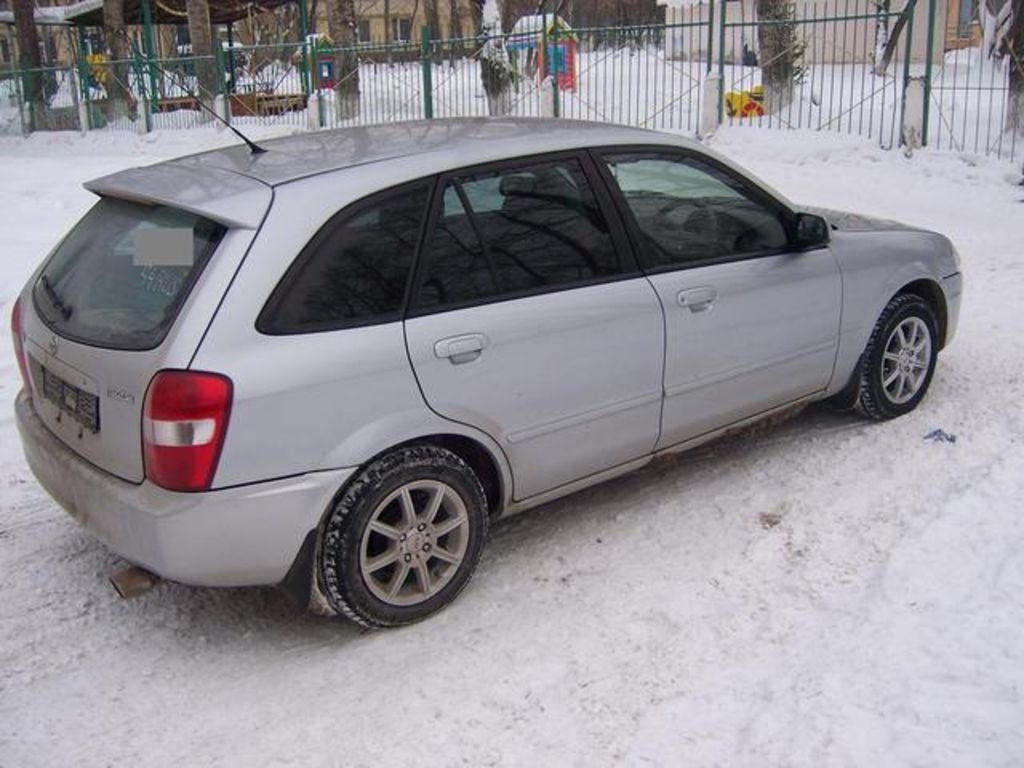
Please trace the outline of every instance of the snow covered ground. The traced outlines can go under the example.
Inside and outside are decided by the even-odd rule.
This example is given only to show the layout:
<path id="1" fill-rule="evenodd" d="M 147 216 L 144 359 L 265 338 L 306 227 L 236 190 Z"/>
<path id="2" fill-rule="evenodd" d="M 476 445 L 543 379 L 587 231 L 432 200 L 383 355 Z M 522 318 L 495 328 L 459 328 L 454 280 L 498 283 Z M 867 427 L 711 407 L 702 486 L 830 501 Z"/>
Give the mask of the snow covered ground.
<path id="1" fill-rule="evenodd" d="M 941 357 L 931 393 L 916 413 L 879 425 L 813 408 L 785 424 L 756 429 L 498 525 L 475 581 L 454 605 L 430 621 L 399 631 L 365 634 L 343 621 L 307 617 L 271 589 L 205 590 L 165 584 L 134 602 L 118 601 L 104 579 L 121 561 L 79 530 L 36 486 L 20 455 L 11 406 L 19 379 L 6 331 L 0 343 L 0 766 L 776 766 L 1020 766 L 1024 757 L 1024 329 L 1024 253 L 1020 244 L 1024 194 L 1009 164 L 960 155 L 922 152 L 910 159 L 853 137 L 771 131 L 725 130 L 713 144 L 798 201 L 898 219 L 947 232 L 963 254 L 967 280 L 960 334 Z M 0 305 L 4 314 L 31 269 L 90 202 L 81 180 L 231 140 L 231 135 L 207 130 L 148 135 L 37 135 L 28 140 L 0 138 Z M 954 443 L 924 439 L 937 428 L 957 437 Z"/>

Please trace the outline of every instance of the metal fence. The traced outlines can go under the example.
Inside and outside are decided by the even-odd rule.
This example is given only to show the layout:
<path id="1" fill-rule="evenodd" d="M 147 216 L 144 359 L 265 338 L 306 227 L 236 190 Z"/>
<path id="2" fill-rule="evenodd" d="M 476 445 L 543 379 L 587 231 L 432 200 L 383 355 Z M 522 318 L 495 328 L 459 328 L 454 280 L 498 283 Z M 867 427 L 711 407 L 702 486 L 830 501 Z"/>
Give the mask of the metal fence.
<path id="1" fill-rule="evenodd" d="M 897 51 L 891 65 L 883 69 L 875 66 L 877 42 L 874 31 L 896 22 L 900 12 L 865 12 L 850 0 L 837 0 L 832 3 L 801 3 L 793 21 L 726 21 L 722 26 L 722 51 L 735 51 L 736 55 L 719 57 L 718 64 L 723 83 L 723 115 L 727 124 L 779 128 L 799 128 L 850 133 L 877 139 L 884 146 L 890 147 L 900 142 L 904 81 L 903 65 L 909 62 L 905 51 Z M 764 91 L 763 73 L 782 58 L 791 70 L 786 87 L 775 86 L 776 100 Z M 788 27 L 789 44 L 779 51 L 771 53 L 752 45 L 768 29 L 773 31 L 784 25 Z"/>
<path id="2" fill-rule="evenodd" d="M 73 66 L 0 74 L 0 134 L 45 129 L 129 131 L 188 128 L 211 123 L 210 109 L 239 125 L 285 125 L 308 129 L 442 117 L 498 115 L 552 116 L 698 133 L 720 123 L 764 129 L 799 128 L 864 135 L 889 148 L 909 142 L 1017 159 L 1024 125 L 1014 125 L 1009 79 L 1013 59 L 993 61 L 982 54 L 980 41 L 947 52 L 935 0 L 911 0 L 902 8 L 884 12 L 874 0 L 799 0 L 784 20 L 743 18 L 742 3 L 715 0 L 669 10 L 668 24 L 539 32 L 435 41 L 424 27 L 420 42 L 362 43 L 346 48 L 324 48 L 308 42 L 258 46 L 230 46 L 209 57 L 146 58 L 135 46 L 129 60 L 114 62 L 84 57 Z M 498 98 L 484 87 L 483 58 L 498 55 L 511 73 L 508 89 Z M 24 94 L 33 90 L 42 96 L 31 104 Z M 358 63 L 343 74 L 345 60 Z"/>

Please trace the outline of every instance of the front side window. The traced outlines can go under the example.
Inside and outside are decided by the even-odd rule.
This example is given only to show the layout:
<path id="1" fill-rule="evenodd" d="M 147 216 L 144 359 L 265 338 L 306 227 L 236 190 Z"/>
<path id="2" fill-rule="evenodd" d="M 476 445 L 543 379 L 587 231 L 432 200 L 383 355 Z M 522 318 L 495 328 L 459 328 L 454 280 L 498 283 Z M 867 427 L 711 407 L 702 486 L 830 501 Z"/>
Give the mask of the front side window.
<path id="1" fill-rule="evenodd" d="M 261 314 L 257 327 L 263 333 L 278 334 L 313 332 L 394 320 L 400 317 L 429 191 L 429 184 L 424 182 L 384 193 L 341 213 L 321 229 L 288 271 Z"/>
<path id="2" fill-rule="evenodd" d="M 646 266 L 654 269 L 780 250 L 789 242 L 781 213 L 760 201 L 740 182 L 719 168 L 694 158 L 652 153 L 605 154 L 604 159 L 636 220 L 641 238 L 641 252 Z"/>
<path id="3" fill-rule="evenodd" d="M 579 162 L 576 158 L 536 163 L 450 179 L 444 188 L 442 208 L 425 253 L 425 271 L 417 306 L 421 307 L 469 303 L 499 296 L 540 291 L 610 278 L 625 272 L 605 219 Z"/>

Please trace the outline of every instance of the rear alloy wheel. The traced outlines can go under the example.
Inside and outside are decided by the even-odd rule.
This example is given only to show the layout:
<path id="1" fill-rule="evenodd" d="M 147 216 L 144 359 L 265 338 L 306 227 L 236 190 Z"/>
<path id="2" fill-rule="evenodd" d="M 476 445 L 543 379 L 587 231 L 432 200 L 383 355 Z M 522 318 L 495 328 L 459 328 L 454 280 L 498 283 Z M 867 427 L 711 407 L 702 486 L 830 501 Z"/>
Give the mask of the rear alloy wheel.
<path id="1" fill-rule="evenodd" d="M 482 487 L 472 470 L 455 453 L 433 446 L 411 446 L 386 455 L 363 470 L 339 498 L 325 520 L 317 564 L 320 587 L 334 609 L 368 628 L 397 626 L 423 619 L 451 602 L 468 582 L 481 554 L 488 527 L 487 507 Z"/>
<path id="2" fill-rule="evenodd" d="M 860 390 L 856 408 L 863 414 L 877 420 L 891 419 L 913 410 L 925 396 L 935 369 L 938 349 L 937 326 L 933 309 L 917 295 L 903 294 L 893 298 L 883 311 L 873 332 L 860 363 Z"/>

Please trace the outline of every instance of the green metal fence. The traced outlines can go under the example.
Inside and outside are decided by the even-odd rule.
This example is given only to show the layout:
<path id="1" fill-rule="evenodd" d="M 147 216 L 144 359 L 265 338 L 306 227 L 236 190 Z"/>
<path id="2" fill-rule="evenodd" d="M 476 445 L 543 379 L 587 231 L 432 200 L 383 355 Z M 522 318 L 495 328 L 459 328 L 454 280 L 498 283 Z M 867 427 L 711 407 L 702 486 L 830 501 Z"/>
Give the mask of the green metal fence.
<path id="1" fill-rule="evenodd" d="M 946 52 L 935 0 L 913 0 L 884 12 L 874 0 L 804 0 L 790 5 L 788 19 L 744 19 L 742 3 L 713 0 L 670 12 L 667 24 L 558 30 L 441 40 L 423 28 L 420 42 L 365 43 L 330 49 L 307 42 L 225 47 L 215 56 L 159 58 L 147 55 L 148 43 L 134 44 L 127 60 L 0 74 L 0 134 L 45 129 L 138 131 L 190 128 L 212 123 L 211 110 L 239 125 L 283 125 L 306 129 L 461 116 L 552 116 L 638 126 L 696 134 L 722 123 L 740 127 L 837 131 L 870 137 L 888 148 L 910 143 L 1016 159 L 1024 120 L 1014 125 L 1008 77 L 1013 60 L 992 61 L 977 46 Z M 508 86 L 499 92 L 485 86 L 484 60 L 505 62 Z"/>
<path id="2" fill-rule="evenodd" d="M 1010 68 L 1022 66 L 1009 55 L 1000 61 L 985 55 L 980 38 L 973 46 L 946 51 L 945 20 L 939 17 L 937 0 L 908 0 L 899 8 L 894 2 L 888 12 L 873 0 L 804 0 L 792 4 L 790 21 L 770 21 L 735 18 L 734 3 L 719 0 L 724 22 L 719 28 L 720 38 L 716 60 L 723 84 L 720 102 L 724 122 L 731 125 L 765 128 L 805 128 L 858 134 L 876 139 L 884 147 L 923 145 L 1017 160 L 1020 154 L 1024 119 L 1017 119 L 1008 105 L 1014 103 L 1009 84 Z M 790 31 L 785 45 L 764 50 L 765 31 L 782 27 Z M 792 68 L 792 75 L 781 88 L 771 81 L 771 68 L 781 64 Z"/>

